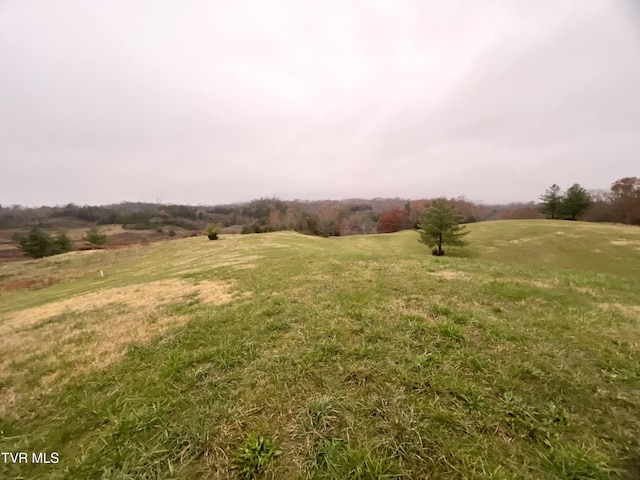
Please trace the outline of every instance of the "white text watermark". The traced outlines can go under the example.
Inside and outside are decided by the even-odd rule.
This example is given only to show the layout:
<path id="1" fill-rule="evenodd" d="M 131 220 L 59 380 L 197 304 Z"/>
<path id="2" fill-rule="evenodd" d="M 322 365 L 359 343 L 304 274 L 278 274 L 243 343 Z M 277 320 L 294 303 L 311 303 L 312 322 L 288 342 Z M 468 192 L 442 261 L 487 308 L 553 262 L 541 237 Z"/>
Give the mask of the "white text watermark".
<path id="1" fill-rule="evenodd" d="M 5 464 L 11 463 L 16 464 L 57 464 L 59 461 L 59 454 L 56 452 L 0 452 L 0 456 Z"/>

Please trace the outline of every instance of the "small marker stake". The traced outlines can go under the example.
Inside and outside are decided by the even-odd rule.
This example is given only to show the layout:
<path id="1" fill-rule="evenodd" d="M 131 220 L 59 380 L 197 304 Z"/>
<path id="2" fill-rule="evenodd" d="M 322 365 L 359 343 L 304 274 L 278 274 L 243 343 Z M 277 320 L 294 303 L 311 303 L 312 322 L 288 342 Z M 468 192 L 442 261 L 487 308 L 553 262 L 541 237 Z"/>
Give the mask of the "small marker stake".
<path id="1" fill-rule="evenodd" d="M 104 276 L 102 269 L 101 271 L 100 269 L 100 274 L 102 279 Z"/>

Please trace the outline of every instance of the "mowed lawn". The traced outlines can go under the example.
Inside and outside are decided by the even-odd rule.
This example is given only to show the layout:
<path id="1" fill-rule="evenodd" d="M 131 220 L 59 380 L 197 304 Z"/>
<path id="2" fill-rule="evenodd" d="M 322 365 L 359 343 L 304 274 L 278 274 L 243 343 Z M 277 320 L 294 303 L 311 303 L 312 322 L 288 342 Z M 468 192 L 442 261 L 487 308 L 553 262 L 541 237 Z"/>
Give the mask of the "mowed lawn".
<path id="1" fill-rule="evenodd" d="M 0 283 L 37 281 L 37 289 L 14 290 L 0 296 L 0 451 L 58 453 L 58 464 L 0 464 L 0 478 L 136 479 L 140 478 L 391 479 L 640 479 L 640 227 L 556 221 L 499 221 L 470 225 L 470 247 L 435 258 L 414 232 L 324 239 L 292 233 L 223 236 L 218 242 L 199 237 L 112 251 L 77 252 L 39 260 L 0 265 Z"/>

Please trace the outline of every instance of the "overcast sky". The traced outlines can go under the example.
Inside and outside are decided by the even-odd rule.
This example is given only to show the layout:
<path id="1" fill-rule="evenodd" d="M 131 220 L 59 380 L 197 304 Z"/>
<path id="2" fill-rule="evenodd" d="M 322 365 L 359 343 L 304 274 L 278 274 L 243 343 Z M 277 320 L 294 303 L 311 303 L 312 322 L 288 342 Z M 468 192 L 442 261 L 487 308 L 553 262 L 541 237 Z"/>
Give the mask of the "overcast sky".
<path id="1" fill-rule="evenodd" d="M 607 188 L 619 177 L 640 175 L 640 8 L 635 0 L 522 0 L 452 1 L 348 0 L 100 1 L 0 0 L 0 205 L 104 204 L 128 200 L 172 203 L 217 204 L 275 195 L 283 199 L 462 196 L 487 203 L 535 200 L 553 182 L 565 187 L 577 182 L 588 188 Z"/>

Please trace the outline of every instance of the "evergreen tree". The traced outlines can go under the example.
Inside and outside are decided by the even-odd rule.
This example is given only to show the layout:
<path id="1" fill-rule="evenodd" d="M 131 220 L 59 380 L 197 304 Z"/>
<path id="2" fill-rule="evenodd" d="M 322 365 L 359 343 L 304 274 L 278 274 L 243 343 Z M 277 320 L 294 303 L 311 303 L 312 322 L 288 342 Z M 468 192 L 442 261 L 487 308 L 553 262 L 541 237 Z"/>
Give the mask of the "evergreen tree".
<path id="1" fill-rule="evenodd" d="M 70 238 L 64 233 L 62 233 L 52 238 L 52 245 L 50 251 L 50 255 L 55 255 L 68 252 L 73 249 L 73 245 Z"/>
<path id="2" fill-rule="evenodd" d="M 563 200 L 563 196 L 560 190 L 560 188 L 557 184 L 553 184 L 550 188 L 548 188 L 545 192 L 540 198 L 541 202 L 539 206 L 539 211 L 544 214 L 551 215 L 551 219 L 555 219 L 560 212 Z"/>
<path id="3" fill-rule="evenodd" d="M 107 239 L 107 235 L 103 233 L 95 227 L 93 227 L 87 231 L 84 238 L 86 241 L 95 245 L 101 245 L 105 243 Z"/>
<path id="4" fill-rule="evenodd" d="M 561 212 L 566 215 L 568 215 L 574 220 L 580 215 L 584 213 L 591 205 L 591 199 L 587 191 L 578 184 L 573 184 L 567 191 L 563 199 L 561 206 Z"/>
<path id="5" fill-rule="evenodd" d="M 462 247 L 469 244 L 462 238 L 469 233 L 463 226 L 459 225 L 463 218 L 446 199 L 441 198 L 433 201 L 430 206 L 425 212 L 423 216 L 422 222 L 419 226 L 420 242 L 425 244 L 430 247 L 436 247 L 431 251 L 435 255 L 440 256 L 445 254 L 442 245 L 445 244 L 452 246 Z"/>
<path id="6" fill-rule="evenodd" d="M 46 233 L 39 226 L 33 226 L 26 236 L 14 235 L 14 239 L 18 244 L 19 248 L 26 254 L 34 258 L 40 258 L 68 252 L 73 249 L 72 242 L 66 234 L 62 233 L 54 237 Z"/>

